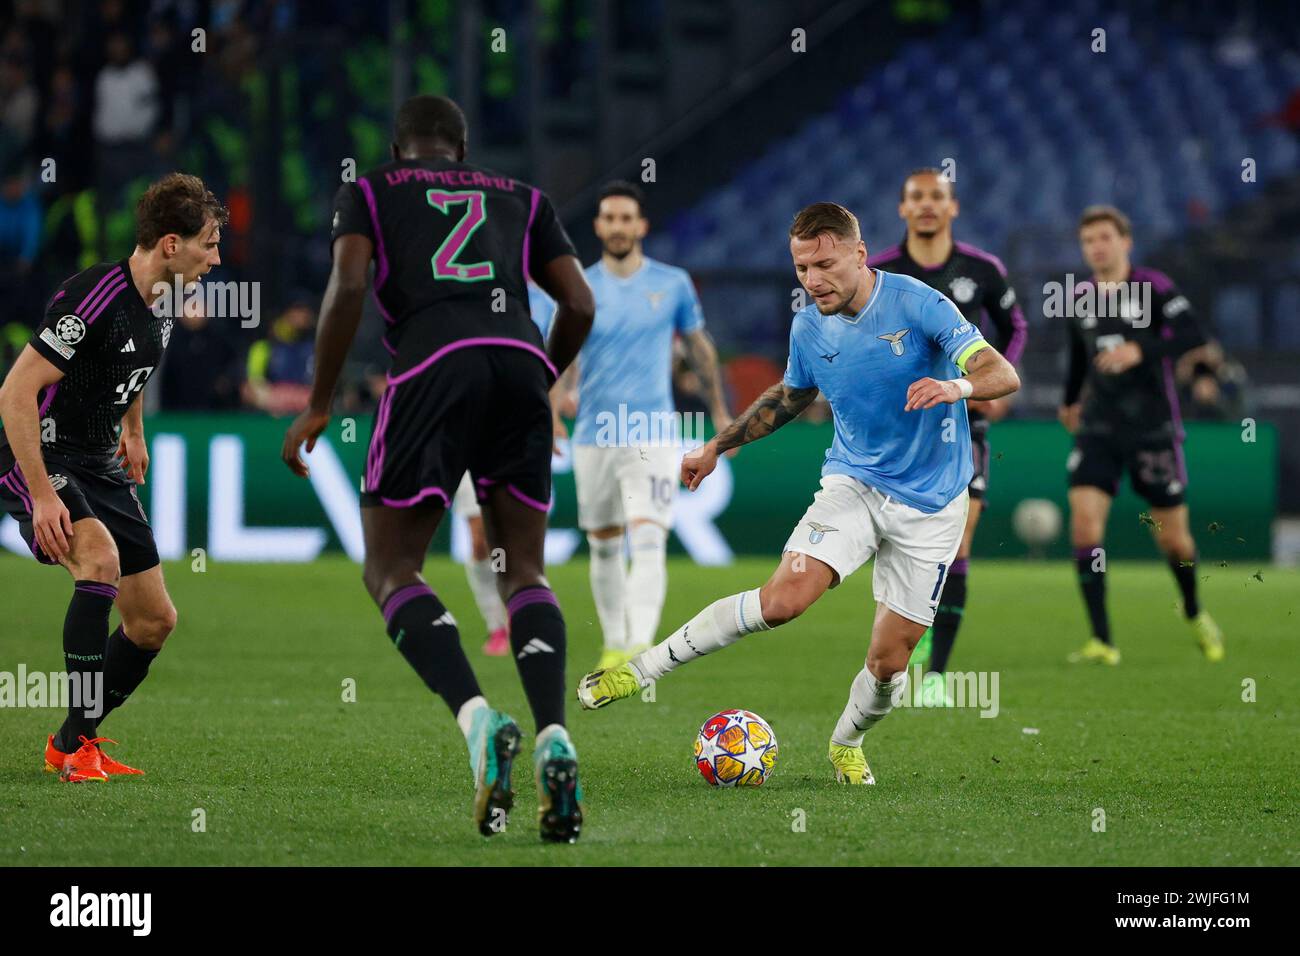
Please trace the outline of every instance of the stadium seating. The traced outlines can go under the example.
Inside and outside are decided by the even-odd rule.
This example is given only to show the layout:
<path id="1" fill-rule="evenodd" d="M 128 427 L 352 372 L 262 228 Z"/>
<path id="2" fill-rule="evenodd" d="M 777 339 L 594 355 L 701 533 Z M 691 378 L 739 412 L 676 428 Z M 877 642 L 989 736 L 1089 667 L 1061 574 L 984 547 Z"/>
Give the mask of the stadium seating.
<path id="1" fill-rule="evenodd" d="M 1300 150 L 1292 133 L 1264 122 L 1300 84 L 1300 58 L 1218 46 L 1169 28 L 1136 30 L 1126 13 L 1102 12 L 1097 0 L 1061 5 L 1044 1 L 1004 12 L 974 36 L 956 30 L 906 45 L 901 55 L 844 92 L 835 110 L 810 118 L 796 135 L 773 144 L 728 184 L 681 213 L 648 241 L 648 253 L 696 270 L 726 267 L 785 268 L 789 263 L 784 234 L 794 206 L 831 197 L 860 213 L 870 246 L 894 242 L 902 230 L 895 213 L 900 176 L 911 168 L 955 160 L 958 190 L 977 198 L 962 211 L 959 229 L 965 240 L 1005 250 L 1012 230 L 1041 227 L 1058 231 L 1089 203 L 1109 200 L 1125 208 L 1148 240 L 1161 240 L 1220 215 L 1250 195 L 1253 185 L 1242 180 L 1242 161 L 1254 158 L 1259 183 L 1296 168 Z M 1064 240 L 1021 244 L 1012 268 L 1032 271 L 1077 255 L 1068 236 Z M 1105 27 L 1106 52 L 1092 53 L 1092 31 Z"/>

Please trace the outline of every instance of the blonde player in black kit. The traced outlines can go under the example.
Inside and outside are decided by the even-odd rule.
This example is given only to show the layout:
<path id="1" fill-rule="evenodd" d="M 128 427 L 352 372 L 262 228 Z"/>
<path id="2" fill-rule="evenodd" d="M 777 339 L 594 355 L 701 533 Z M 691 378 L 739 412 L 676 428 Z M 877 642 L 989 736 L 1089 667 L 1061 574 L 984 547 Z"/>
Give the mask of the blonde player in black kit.
<path id="1" fill-rule="evenodd" d="M 1069 323 L 1070 362 L 1059 418 L 1075 439 L 1067 464 L 1072 538 L 1079 581 L 1093 636 L 1070 657 L 1070 661 L 1118 665 L 1121 653 L 1113 644 L 1105 602 L 1105 562 L 1102 550 L 1106 523 L 1122 475 L 1127 471 L 1134 491 L 1149 503 L 1155 541 L 1166 558 L 1180 594 L 1184 616 L 1204 656 L 1213 663 L 1225 657 L 1222 631 L 1200 603 L 1197 592 L 1196 548 L 1185 498 L 1188 476 L 1182 449 L 1184 434 L 1172 367 L 1179 356 L 1205 343 L 1204 335 L 1188 301 L 1163 272 L 1131 265 L 1132 231 L 1128 218 L 1116 207 L 1100 205 L 1084 209 L 1079 226 L 1080 247 L 1093 276 L 1078 285 Z"/>
<path id="2" fill-rule="evenodd" d="M 594 300 L 570 241 L 544 193 L 522 182 L 465 163 L 467 126 L 459 106 L 444 97 L 416 96 L 404 103 L 397 116 L 392 160 L 339 189 L 333 221 L 333 264 L 321 310 L 311 404 L 292 424 L 283 443 L 283 460 L 300 477 L 308 472 L 298 450 L 305 442 L 308 453 L 327 426 L 338 375 L 360 320 L 371 260 L 375 261 L 374 294 L 388 328 L 382 341 L 393 357 L 375 419 L 363 483 L 364 581 L 398 650 L 433 691 L 445 699 L 466 739 L 475 786 L 474 821 L 485 836 L 502 831 L 513 800 L 511 773 L 522 735 L 512 718 L 488 706 L 462 648 L 455 620 L 421 575 L 425 552 L 466 471 L 481 500 L 489 545 L 506 553 L 498 588 L 509 612 L 511 649 L 538 729 L 534 758 L 542 840 L 573 843 L 582 825 L 576 754 L 564 724 L 565 623 L 542 568 L 554 437 L 548 389 L 578 353 L 594 318 Z M 530 317 L 527 287 L 529 275 L 558 304 L 547 343 Z"/>
<path id="3" fill-rule="evenodd" d="M 0 507 L 18 519 L 22 535 L 42 564 L 62 564 L 76 581 L 62 630 L 66 670 L 82 689 L 101 685 L 103 698 L 91 709 L 72 699 L 64 725 L 46 741 L 45 768 L 69 782 L 104 782 L 109 776 L 142 774 L 103 752 L 98 723 L 137 688 L 176 623 L 176 611 L 166 590 L 153 535 L 136 493 L 148 470 L 141 395 L 167 347 L 178 304 L 169 296 L 177 282 L 188 286 L 221 262 L 217 244 L 228 213 L 197 177 L 173 173 L 148 188 L 136 206 L 136 248 L 128 258 L 91 267 L 64 282 L 48 303 L 43 320 L 0 387 Z M 109 614 L 116 603 L 122 625 L 109 635 Z"/>

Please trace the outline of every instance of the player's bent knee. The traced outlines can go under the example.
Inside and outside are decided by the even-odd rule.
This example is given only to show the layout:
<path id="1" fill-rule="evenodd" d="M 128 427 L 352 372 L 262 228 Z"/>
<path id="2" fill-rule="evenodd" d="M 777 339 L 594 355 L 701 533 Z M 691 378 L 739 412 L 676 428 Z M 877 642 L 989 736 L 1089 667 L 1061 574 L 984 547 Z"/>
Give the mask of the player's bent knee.
<path id="1" fill-rule="evenodd" d="M 906 671 L 912 649 L 902 645 L 879 648 L 874 641 L 868 652 L 866 663 L 867 669 L 879 680 L 891 680 L 895 674 Z"/>
<path id="2" fill-rule="evenodd" d="M 120 568 L 118 552 L 110 540 L 106 544 L 87 549 L 84 554 L 78 554 L 70 563 L 70 569 L 80 579 L 116 584 L 120 577 Z"/>
<path id="3" fill-rule="evenodd" d="M 376 605 L 380 607 L 391 593 L 401 587 L 416 583 L 411 572 L 402 570 L 376 562 L 368 562 L 363 567 L 363 582 L 367 591 Z"/>
<path id="4" fill-rule="evenodd" d="M 178 620 L 178 615 L 175 607 L 168 600 L 166 603 L 150 610 L 145 616 L 124 622 L 124 626 L 130 640 L 138 646 L 146 650 L 159 650 L 176 627 Z"/>
<path id="5" fill-rule="evenodd" d="M 787 584 L 774 586 L 770 584 L 760 590 L 760 607 L 763 620 L 770 626 L 774 627 L 787 623 L 801 615 L 816 600 L 815 596 L 807 593 L 807 589 Z"/>

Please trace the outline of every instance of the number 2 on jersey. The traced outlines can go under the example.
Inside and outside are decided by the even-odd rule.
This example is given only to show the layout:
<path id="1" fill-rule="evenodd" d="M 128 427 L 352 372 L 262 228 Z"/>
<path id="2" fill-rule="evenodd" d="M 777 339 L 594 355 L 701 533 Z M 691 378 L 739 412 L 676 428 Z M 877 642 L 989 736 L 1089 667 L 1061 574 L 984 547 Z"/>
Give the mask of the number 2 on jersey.
<path id="1" fill-rule="evenodd" d="M 468 282 L 489 280 L 494 278 L 494 266 L 490 261 L 463 263 L 456 261 L 473 235 L 486 220 L 484 197 L 483 191 L 449 191 L 430 189 L 427 193 L 427 202 L 440 212 L 450 215 L 452 205 L 464 204 L 466 208 L 464 213 L 432 256 L 432 268 L 435 279 Z"/>

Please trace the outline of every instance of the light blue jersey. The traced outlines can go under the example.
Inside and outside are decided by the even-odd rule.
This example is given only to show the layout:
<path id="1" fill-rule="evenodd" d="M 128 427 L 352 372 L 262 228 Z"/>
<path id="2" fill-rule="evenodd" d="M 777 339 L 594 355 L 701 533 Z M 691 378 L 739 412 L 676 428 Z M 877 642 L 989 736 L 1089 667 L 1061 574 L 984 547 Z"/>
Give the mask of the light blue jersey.
<path id="1" fill-rule="evenodd" d="M 550 326 L 553 320 L 556 309 L 556 305 L 546 292 L 533 282 L 529 281 L 527 287 L 530 310 L 532 320 L 539 328 L 544 344 L 548 339 Z"/>
<path id="2" fill-rule="evenodd" d="M 647 420 L 674 411 L 671 389 L 671 347 L 674 332 L 685 334 L 704 327 L 702 310 L 689 275 L 683 270 L 645 257 L 643 267 L 627 278 L 614 277 L 599 261 L 584 271 L 595 295 L 596 313 L 592 329 L 579 355 L 579 400 L 573 439 L 574 444 L 603 444 L 611 430 L 609 422 Z M 626 406 L 626 418 L 620 416 L 620 405 Z"/>
<path id="3" fill-rule="evenodd" d="M 822 475 L 845 474 L 926 513 L 938 512 L 967 488 L 973 473 L 970 433 L 964 400 L 951 405 L 944 403 L 925 411 L 904 412 L 909 385 L 925 376 L 941 380 L 955 378 L 974 353 L 987 346 L 978 328 L 968 323 L 951 301 L 919 280 L 876 269 L 876 283 L 867 305 L 855 316 L 823 315 L 812 305 L 797 313 L 792 324 L 785 384 L 794 388 L 818 387 L 833 411 L 835 437 L 824 461 Z"/>

